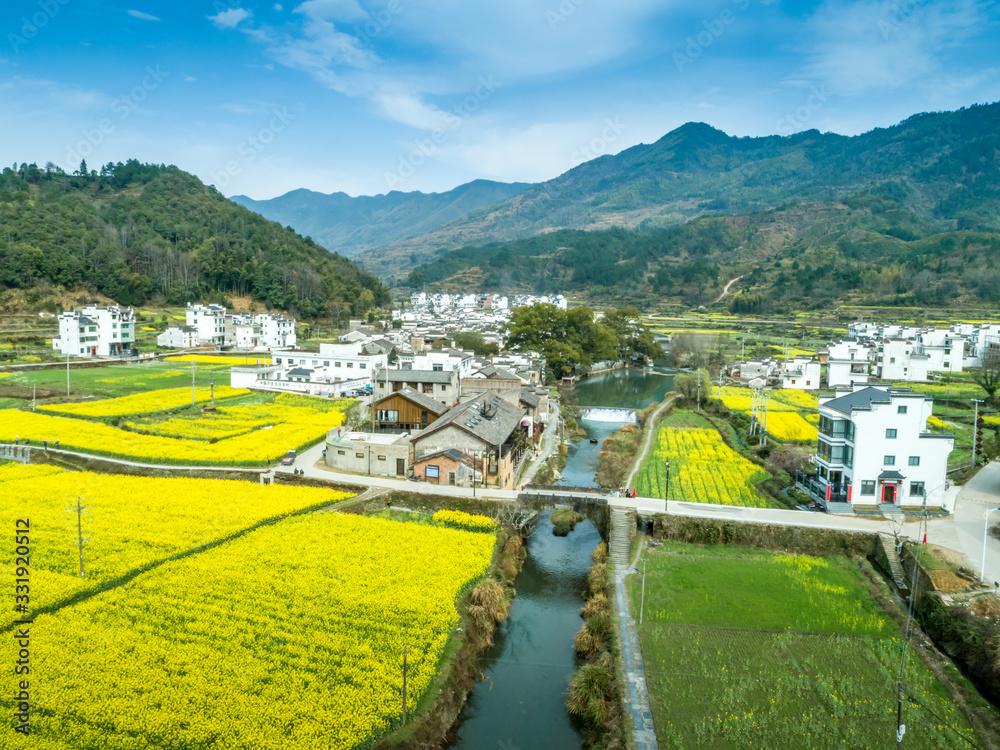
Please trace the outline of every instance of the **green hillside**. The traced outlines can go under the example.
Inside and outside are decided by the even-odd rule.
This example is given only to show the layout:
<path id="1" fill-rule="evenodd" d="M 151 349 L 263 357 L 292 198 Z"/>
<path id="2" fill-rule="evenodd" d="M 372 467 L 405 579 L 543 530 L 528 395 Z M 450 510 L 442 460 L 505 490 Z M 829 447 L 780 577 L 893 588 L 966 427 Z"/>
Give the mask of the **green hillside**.
<path id="1" fill-rule="evenodd" d="M 379 280 L 347 260 L 230 201 L 178 167 L 129 162 L 107 165 L 99 171 L 88 171 L 85 164 L 72 176 L 51 165 L 47 170 L 25 164 L 4 169 L 0 177 L 0 290 L 25 289 L 37 299 L 54 286 L 93 289 L 122 304 L 180 304 L 192 300 L 229 295 L 251 296 L 271 307 L 288 310 L 306 319 L 349 305 L 353 313 L 372 305 L 389 303 L 388 291 Z"/>
<path id="2" fill-rule="evenodd" d="M 618 228 L 604 231 L 563 230 L 511 242 L 467 247 L 441 253 L 436 260 L 418 267 L 403 280 L 410 288 L 493 290 L 544 293 L 561 291 L 595 299 L 607 298 L 646 304 L 710 305 L 717 298 L 728 280 L 742 276 L 723 303 L 737 313 L 777 313 L 828 308 L 843 304 L 931 307 L 981 307 L 1000 303 L 1000 233 L 959 230 L 939 232 L 935 224 L 885 197 L 886 189 L 860 192 L 839 201 L 791 204 L 772 211 L 729 217 L 706 217 L 668 229 L 637 231 Z"/>
<path id="3" fill-rule="evenodd" d="M 785 137 L 735 138 L 700 122 L 684 125 L 652 144 L 637 145 L 613 156 L 599 157 L 498 204 L 476 210 L 466 218 L 414 239 L 361 254 L 365 267 L 387 278 L 434 259 L 439 253 L 467 246 L 526 238 L 559 229 L 604 229 L 620 227 L 650 231 L 676 226 L 700 217 L 759 215 L 796 201 L 832 207 L 848 196 L 869 193 L 926 223 L 935 231 L 1000 231 L 1000 104 L 989 104 L 956 111 L 916 115 L 897 125 L 850 137 L 812 130 Z"/>
<path id="4" fill-rule="evenodd" d="M 233 196 L 231 200 L 283 225 L 290 226 L 301 234 L 310 236 L 326 247 L 350 257 L 366 249 L 409 239 L 433 231 L 446 224 L 463 218 L 476 209 L 499 202 L 530 187 L 528 183 L 503 183 L 485 180 L 476 180 L 446 192 L 432 193 L 392 191 L 384 195 L 352 197 L 344 193 L 325 194 L 305 189 L 295 190 L 270 200 L 254 200 L 242 195 Z"/>

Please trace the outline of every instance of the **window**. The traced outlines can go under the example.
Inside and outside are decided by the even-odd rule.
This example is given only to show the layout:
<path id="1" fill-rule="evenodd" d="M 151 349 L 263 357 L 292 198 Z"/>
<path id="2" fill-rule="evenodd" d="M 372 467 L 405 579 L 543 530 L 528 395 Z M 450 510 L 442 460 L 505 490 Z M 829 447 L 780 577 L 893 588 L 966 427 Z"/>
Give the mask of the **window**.
<path id="1" fill-rule="evenodd" d="M 887 428 L 885 432 L 885 437 L 888 439 L 895 439 L 897 436 L 897 430 L 892 428 Z"/>
<path id="2" fill-rule="evenodd" d="M 344 450 L 339 450 L 338 449 L 337 454 L 342 456 L 346 454 Z"/>
<path id="3" fill-rule="evenodd" d="M 904 405 L 901 405 L 897 407 L 897 413 L 900 414 L 907 414 L 907 409 L 908 407 Z"/>
<path id="4" fill-rule="evenodd" d="M 895 455 L 884 455 L 883 465 L 890 466 L 895 465 Z"/>
<path id="5" fill-rule="evenodd" d="M 920 466 L 920 456 L 910 456 L 908 460 L 908 466 Z"/>
<path id="6" fill-rule="evenodd" d="M 437 363 L 432 365 L 432 371 L 439 372 L 443 371 L 443 365 L 439 363 Z"/>
<path id="7" fill-rule="evenodd" d="M 334 363 L 335 367 L 339 368 L 342 366 L 341 363 L 342 362 L 336 362 Z"/>
<path id="8" fill-rule="evenodd" d="M 360 370 L 361 369 L 366 369 L 366 363 L 359 363 Z"/>
<path id="9" fill-rule="evenodd" d="M 924 496 L 925 492 L 925 482 L 911 482 L 910 487 L 910 495 L 916 497 L 920 497 Z"/>
<path id="10" fill-rule="evenodd" d="M 356 454 L 356 458 L 360 458 L 358 459 L 364 458 L 365 454 L 362 452 L 357 452 Z"/>
<path id="11" fill-rule="evenodd" d="M 425 393 L 432 393 L 433 391 L 433 384 L 423 384 L 422 387 L 422 392 Z"/>
<path id="12" fill-rule="evenodd" d="M 376 417 L 378 421 L 393 422 L 399 422 L 399 414 L 398 410 L 377 410 Z"/>
<path id="13" fill-rule="evenodd" d="M 441 385 L 440 390 L 443 392 L 447 390 L 447 386 L 445 385 Z"/>
<path id="14" fill-rule="evenodd" d="M 890 360 L 890 364 L 895 364 L 895 357 L 891 357 Z"/>
<path id="15" fill-rule="evenodd" d="M 376 457 L 378 461 L 384 461 L 386 460 L 386 456 L 384 455 L 380 455 Z"/>
<path id="16" fill-rule="evenodd" d="M 330 366 L 330 362 L 328 361 L 324 361 L 324 363 L 323 363 L 325 367 L 329 367 Z"/>
<path id="17" fill-rule="evenodd" d="M 354 363 L 352 362 L 348 362 L 346 366 L 348 368 L 353 368 Z"/>
<path id="18" fill-rule="evenodd" d="M 871 480 L 872 481 L 862 481 L 861 486 L 860 495 L 866 495 L 873 496 L 875 493 L 875 481 Z"/>

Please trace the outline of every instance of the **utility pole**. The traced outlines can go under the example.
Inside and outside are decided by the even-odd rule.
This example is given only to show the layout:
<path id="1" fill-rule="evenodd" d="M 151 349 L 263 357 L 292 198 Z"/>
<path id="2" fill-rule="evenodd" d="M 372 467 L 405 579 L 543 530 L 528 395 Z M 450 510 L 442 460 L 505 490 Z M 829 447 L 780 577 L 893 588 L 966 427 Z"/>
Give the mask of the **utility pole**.
<path id="1" fill-rule="evenodd" d="M 971 464 L 970 468 L 974 468 L 976 461 L 976 433 L 978 422 L 980 404 L 983 403 L 982 400 L 973 399 L 975 406 L 975 415 L 973 423 L 973 435 L 971 451 Z"/>
<path id="2" fill-rule="evenodd" d="M 697 409 L 700 410 L 700 399 L 701 377 L 701 368 L 699 368 L 697 374 Z"/>
<path id="3" fill-rule="evenodd" d="M 210 381 L 211 404 L 212 408 L 215 409 L 214 398 L 214 376 Z"/>
<path id="4" fill-rule="evenodd" d="M 718 398 L 721 402 L 721 392 L 723 383 L 723 379 L 725 368 L 723 367 L 720 371 L 719 389 L 718 394 Z"/>
<path id="5" fill-rule="evenodd" d="M 66 369 L 67 395 L 68 397 L 70 394 L 70 370 L 69 359 L 70 355 L 67 352 Z"/>
<path id="6" fill-rule="evenodd" d="M 403 664 L 403 683 L 402 685 L 403 711 L 402 721 L 405 726 L 407 720 L 407 653 L 408 647 L 404 645 Z"/>
<path id="7" fill-rule="evenodd" d="M 644 604 L 644 591 L 645 587 L 646 567 L 646 558 L 643 561 L 643 572 L 641 592 L 640 615 L 640 626 L 643 622 Z"/>
<path id="8" fill-rule="evenodd" d="M 82 520 L 83 514 L 90 512 L 89 506 L 85 506 L 83 502 L 86 498 L 80 497 L 75 501 L 71 501 L 71 511 L 75 510 L 77 519 L 77 540 L 79 551 L 79 569 L 81 578 L 85 578 L 83 551 L 83 545 L 91 540 L 89 536 L 85 539 L 82 534 Z"/>
<path id="9" fill-rule="evenodd" d="M 194 406 L 196 402 L 195 391 L 195 361 L 194 356 L 192 353 L 191 363 L 192 385 L 192 406 Z"/>
<path id="10" fill-rule="evenodd" d="M 33 393 L 32 412 L 35 412 L 36 400 L 37 384 L 36 384 L 34 385 L 33 386 Z"/>

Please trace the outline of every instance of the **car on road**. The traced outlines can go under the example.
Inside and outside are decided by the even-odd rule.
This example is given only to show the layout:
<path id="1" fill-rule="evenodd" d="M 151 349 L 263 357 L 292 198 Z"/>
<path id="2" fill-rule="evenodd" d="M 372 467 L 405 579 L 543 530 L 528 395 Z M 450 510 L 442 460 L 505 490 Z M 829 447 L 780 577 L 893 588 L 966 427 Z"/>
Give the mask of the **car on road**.
<path id="1" fill-rule="evenodd" d="M 294 464 L 297 454 L 295 450 L 289 450 L 287 454 L 281 459 L 281 464 L 285 466 L 290 466 Z"/>

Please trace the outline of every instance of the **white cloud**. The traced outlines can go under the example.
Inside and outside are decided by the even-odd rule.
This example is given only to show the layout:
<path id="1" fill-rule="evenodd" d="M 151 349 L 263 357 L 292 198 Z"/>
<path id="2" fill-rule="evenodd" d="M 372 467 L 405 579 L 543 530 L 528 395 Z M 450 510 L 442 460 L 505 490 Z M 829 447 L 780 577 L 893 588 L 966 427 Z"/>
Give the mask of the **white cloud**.
<path id="1" fill-rule="evenodd" d="M 236 8 L 219 12 L 217 15 L 207 17 L 220 28 L 234 28 L 243 21 L 252 16 L 252 12 L 242 8 Z"/>
<path id="2" fill-rule="evenodd" d="M 161 21 L 161 18 L 136 10 L 130 9 L 126 11 L 128 15 L 141 20 L 152 21 Z"/>
<path id="3" fill-rule="evenodd" d="M 197 78 L 193 76 L 188 76 L 183 79 L 187 82 L 193 82 L 197 81 Z"/>
<path id="4" fill-rule="evenodd" d="M 809 20 L 806 27 L 811 39 L 806 52 L 807 64 L 802 72 L 809 79 L 827 82 L 837 94 L 856 95 L 869 91 L 890 90 L 931 78 L 941 71 L 950 53 L 985 28 L 977 0 L 961 0 L 947 4 L 934 4 L 925 2 L 899 3 L 894 0 L 828 0 Z"/>
<path id="5" fill-rule="evenodd" d="M 279 12 L 283 11 L 283 6 L 280 4 L 275 4 L 273 7 L 274 11 Z"/>
<path id="6" fill-rule="evenodd" d="M 355 0 L 308 0 L 297 7 L 293 12 L 301 14 L 313 19 L 322 20 L 355 21 L 365 20 L 369 17 L 367 12 L 362 9 Z"/>

